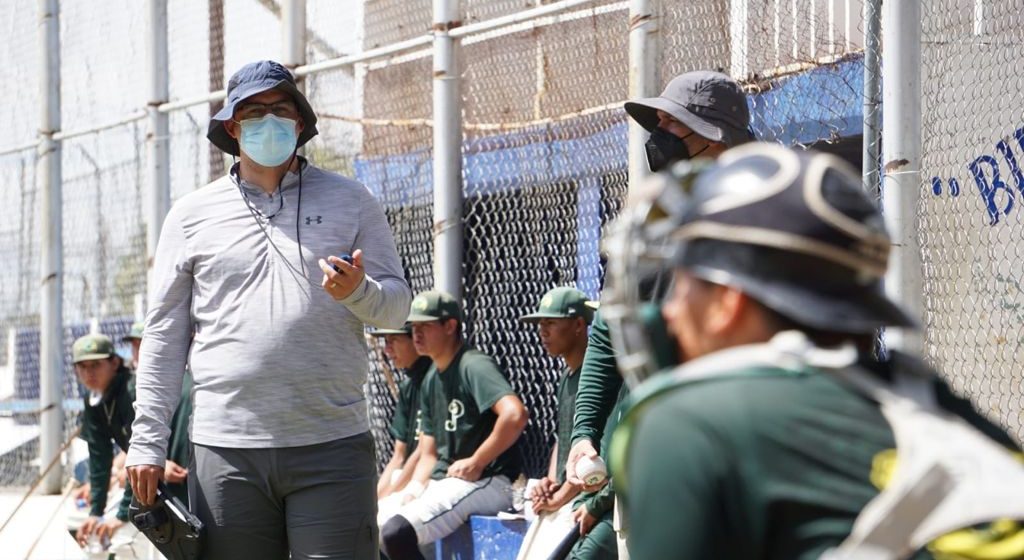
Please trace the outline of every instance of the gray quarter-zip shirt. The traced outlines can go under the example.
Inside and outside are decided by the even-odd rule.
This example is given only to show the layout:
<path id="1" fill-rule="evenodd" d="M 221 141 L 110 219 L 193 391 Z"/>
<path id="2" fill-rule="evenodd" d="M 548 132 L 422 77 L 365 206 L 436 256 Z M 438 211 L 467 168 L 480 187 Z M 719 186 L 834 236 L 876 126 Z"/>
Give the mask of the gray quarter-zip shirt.
<path id="1" fill-rule="evenodd" d="M 194 408 L 190 434 L 196 444 L 235 448 L 273 448 L 311 445 L 351 436 L 368 430 L 367 410 L 363 388 L 369 367 L 363 325 L 396 329 L 404 323 L 411 299 L 389 225 L 379 204 L 364 185 L 305 163 L 301 178 L 289 172 L 273 196 L 231 174 L 179 199 L 165 219 L 152 271 L 150 301 L 137 375 L 137 411 L 126 465 L 164 465 L 172 415 L 179 401 L 186 362 L 190 365 L 194 381 Z M 320 258 L 352 252 L 361 248 L 366 278 L 347 299 L 336 301 L 321 288 Z"/>

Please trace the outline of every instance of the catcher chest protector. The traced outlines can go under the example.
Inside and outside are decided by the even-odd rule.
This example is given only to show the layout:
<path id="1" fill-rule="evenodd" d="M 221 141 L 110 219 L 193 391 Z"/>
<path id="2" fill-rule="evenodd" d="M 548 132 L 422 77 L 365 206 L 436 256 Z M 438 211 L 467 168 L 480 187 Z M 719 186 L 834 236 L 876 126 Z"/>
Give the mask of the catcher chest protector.
<path id="1" fill-rule="evenodd" d="M 767 371 L 815 369 L 844 381 L 847 385 L 878 403 L 894 434 L 899 465 L 892 480 L 857 516 L 852 532 L 840 546 L 825 553 L 821 560 L 896 560 L 907 557 L 944 535 L 980 524 L 1006 520 L 1024 521 L 1024 467 L 1010 452 L 959 417 L 942 409 L 936 401 L 933 379 L 937 374 L 921 361 L 902 354 L 893 355 L 892 381 L 887 383 L 856 365 L 857 352 L 851 345 L 834 351 L 814 347 L 802 333 L 791 331 L 778 334 L 769 343 L 732 348 L 688 363 L 641 386 L 635 393 L 633 412 L 643 408 L 644 402 L 697 381 L 748 375 L 771 376 Z M 635 419 L 626 417 L 613 445 L 613 460 L 628 469 L 628 432 Z"/>

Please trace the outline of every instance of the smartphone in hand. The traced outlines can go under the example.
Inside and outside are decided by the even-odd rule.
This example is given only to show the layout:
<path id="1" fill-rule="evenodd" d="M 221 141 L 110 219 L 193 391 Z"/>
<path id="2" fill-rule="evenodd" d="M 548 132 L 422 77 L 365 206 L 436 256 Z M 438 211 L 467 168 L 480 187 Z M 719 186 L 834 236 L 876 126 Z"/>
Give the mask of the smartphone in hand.
<path id="1" fill-rule="evenodd" d="M 338 257 L 342 260 L 351 265 L 354 262 L 352 257 L 347 253 L 343 253 Z M 336 264 L 331 263 L 332 268 L 339 273 L 344 273 Z"/>

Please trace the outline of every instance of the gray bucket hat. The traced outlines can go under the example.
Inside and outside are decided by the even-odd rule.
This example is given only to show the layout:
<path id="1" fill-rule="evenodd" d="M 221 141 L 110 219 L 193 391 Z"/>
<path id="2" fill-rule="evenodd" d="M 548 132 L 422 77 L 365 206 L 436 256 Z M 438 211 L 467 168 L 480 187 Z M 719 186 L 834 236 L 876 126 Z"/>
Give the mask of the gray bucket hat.
<path id="1" fill-rule="evenodd" d="M 677 76 L 667 86 L 660 96 L 626 102 L 624 106 L 627 113 L 646 130 L 654 131 L 659 120 L 656 111 L 661 110 L 671 115 L 699 135 L 712 141 L 723 142 L 728 148 L 753 140 L 749 127 L 750 115 L 745 94 L 737 83 L 725 74 L 711 71 L 694 71 Z"/>
<path id="2" fill-rule="evenodd" d="M 274 89 L 287 93 L 294 99 L 303 122 L 303 129 L 297 138 L 297 147 L 301 147 L 319 132 L 316 127 L 317 118 L 306 97 L 297 89 L 294 78 L 290 71 L 279 63 L 267 59 L 245 65 L 231 77 L 228 84 L 227 97 L 221 110 L 210 119 L 207 138 L 215 145 L 226 153 L 236 156 L 240 156 L 238 142 L 227 133 L 222 123 L 232 119 L 237 105 L 242 101 L 255 95 Z"/>

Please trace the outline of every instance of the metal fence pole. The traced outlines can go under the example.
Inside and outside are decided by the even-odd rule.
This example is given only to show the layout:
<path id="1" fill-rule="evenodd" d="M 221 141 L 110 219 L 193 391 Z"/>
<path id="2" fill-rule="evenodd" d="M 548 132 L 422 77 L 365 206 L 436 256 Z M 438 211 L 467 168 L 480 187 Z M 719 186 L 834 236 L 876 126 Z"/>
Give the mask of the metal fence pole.
<path id="1" fill-rule="evenodd" d="M 885 62 L 882 66 L 883 102 L 885 109 L 883 116 L 882 141 L 884 167 L 882 199 L 886 223 L 894 243 L 886 283 L 886 293 L 921 322 L 923 306 L 923 275 L 916 229 L 916 213 L 921 181 L 920 175 L 921 161 L 921 0 L 901 0 L 883 3 L 882 41 L 885 51 Z M 924 344 L 921 331 L 890 329 L 886 331 L 886 346 L 919 354 Z"/>
<path id="2" fill-rule="evenodd" d="M 147 108 L 148 123 L 147 146 L 149 197 L 147 207 L 147 272 L 151 272 L 162 225 L 170 205 L 169 132 L 169 114 L 157 110 L 160 105 L 167 102 L 169 97 L 167 0 L 148 0 L 149 69 L 149 100 Z M 147 286 L 152 289 L 152 280 L 147 273 Z"/>
<path id="3" fill-rule="evenodd" d="M 628 94 L 630 99 L 654 96 L 658 94 L 659 83 L 657 68 L 658 53 L 657 48 L 658 20 L 655 10 L 656 0 L 631 0 L 629 7 L 629 75 Z M 648 132 L 632 119 L 628 119 L 628 162 L 629 184 L 631 188 L 650 173 L 644 145 L 648 137 Z"/>
<path id="4" fill-rule="evenodd" d="M 64 416 L 62 406 L 62 391 L 64 368 L 63 316 L 62 195 L 61 142 L 52 136 L 61 128 L 59 14 L 58 0 L 39 0 L 40 32 L 40 89 L 41 123 L 39 135 L 37 187 L 42 196 L 42 233 L 40 335 L 40 427 L 40 468 L 43 473 L 62 447 Z M 46 474 L 40 486 L 42 492 L 50 494 L 57 493 L 61 490 L 62 470 L 55 467 Z"/>
<path id="5" fill-rule="evenodd" d="M 284 0 L 282 4 L 281 17 L 283 40 L 282 64 L 292 70 L 306 63 L 306 0 Z M 298 86 L 302 87 L 301 81 Z"/>
<path id="6" fill-rule="evenodd" d="M 451 29 L 460 25 L 459 0 L 433 0 L 433 118 L 434 122 L 433 137 L 434 263 L 434 288 L 446 291 L 461 300 L 462 284 L 462 249 L 463 243 L 461 150 L 462 134 L 460 84 L 457 56 L 458 40 L 448 35 Z"/>
<path id="7" fill-rule="evenodd" d="M 863 157 L 862 166 L 863 188 L 875 201 L 879 200 L 880 134 L 880 104 L 881 20 L 881 8 L 882 0 L 867 0 L 863 7 L 863 14 L 865 30 L 863 109 Z"/>

